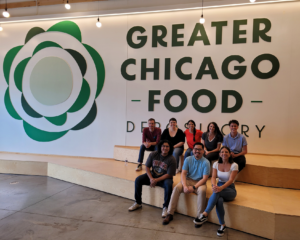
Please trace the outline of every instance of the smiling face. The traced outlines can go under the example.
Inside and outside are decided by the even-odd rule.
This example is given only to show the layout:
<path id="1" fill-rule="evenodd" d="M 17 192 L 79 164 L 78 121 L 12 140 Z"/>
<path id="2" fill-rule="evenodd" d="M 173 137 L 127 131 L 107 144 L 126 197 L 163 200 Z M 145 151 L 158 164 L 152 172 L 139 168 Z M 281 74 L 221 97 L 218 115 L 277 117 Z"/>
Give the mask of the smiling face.
<path id="1" fill-rule="evenodd" d="M 230 157 L 230 153 L 228 149 L 224 148 L 222 148 L 220 152 L 220 154 L 219 154 L 223 161 L 224 163 L 224 161 L 228 161 L 229 157 Z"/>
<path id="2" fill-rule="evenodd" d="M 212 122 L 209 126 L 209 131 L 210 133 L 214 133 L 215 131 L 215 127 L 213 123 Z"/>
<path id="3" fill-rule="evenodd" d="M 230 128 L 230 132 L 233 134 L 236 134 L 239 126 L 235 123 L 231 123 L 229 127 Z"/>
<path id="4" fill-rule="evenodd" d="M 176 128 L 177 122 L 175 121 L 171 121 L 170 120 L 169 125 L 171 128 Z"/>
<path id="5" fill-rule="evenodd" d="M 169 144 L 167 143 L 163 143 L 163 145 L 161 147 L 161 155 L 166 156 L 168 155 L 170 148 Z"/>
<path id="6" fill-rule="evenodd" d="M 193 132 L 195 127 L 194 123 L 190 121 L 189 123 L 188 121 L 188 127 L 191 133 L 192 132 Z"/>
<path id="7" fill-rule="evenodd" d="M 155 122 L 153 120 L 149 120 L 151 121 L 148 121 L 148 126 L 150 131 L 152 132 L 154 130 L 155 126 Z"/>
<path id="8" fill-rule="evenodd" d="M 194 156 L 197 160 L 202 158 L 203 154 L 204 154 L 204 150 L 202 145 L 195 145 L 193 149 L 193 152 Z"/>

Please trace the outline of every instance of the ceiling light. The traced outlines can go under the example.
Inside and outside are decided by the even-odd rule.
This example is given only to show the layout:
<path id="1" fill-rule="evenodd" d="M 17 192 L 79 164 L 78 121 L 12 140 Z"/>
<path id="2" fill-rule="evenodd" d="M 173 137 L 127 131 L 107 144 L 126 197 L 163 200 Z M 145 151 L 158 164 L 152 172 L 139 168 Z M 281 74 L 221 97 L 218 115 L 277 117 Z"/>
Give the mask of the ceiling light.
<path id="1" fill-rule="evenodd" d="M 10 16 L 10 15 L 7 10 L 7 0 L 5 2 L 5 11 L 2 13 L 5 18 L 9 18 Z"/>
<path id="2" fill-rule="evenodd" d="M 201 17 L 199 21 L 202 25 L 203 24 L 205 23 L 205 20 L 203 16 L 203 0 L 202 1 L 202 13 Z"/>
<path id="3" fill-rule="evenodd" d="M 96 24 L 96 25 L 99 29 L 102 25 L 102 24 L 99 19 L 99 17 Z"/>
<path id="4" fill-rule="evenodd" d="M 68 1 L 68 0 L 67 1 L 66 5 L 65 3 L 65 8 L 69 10 L 71 7 Z"/>
<path id="5" fill-rule="evenodd" d="M 8 12 L 6 7 L 4 13 L 3 11 L 3 15 L 5 18 L 9 18 L 10 16 L 9 12 Z"/>
<path id="6" fill-rule="evenodd" d="M 202 13 L 200 20 L 198 21 L 202 24 L 206 23 L 205 22 L 205 20 Z"/>

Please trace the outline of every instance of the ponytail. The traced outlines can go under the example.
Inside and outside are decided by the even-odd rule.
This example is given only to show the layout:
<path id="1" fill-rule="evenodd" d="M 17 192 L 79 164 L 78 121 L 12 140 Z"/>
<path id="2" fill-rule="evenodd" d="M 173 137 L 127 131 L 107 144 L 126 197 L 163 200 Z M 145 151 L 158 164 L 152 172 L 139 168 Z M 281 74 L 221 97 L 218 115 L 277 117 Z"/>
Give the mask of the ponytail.
<path id="1" fill-rule="evenodd" d="M 186 123 L 192 122 L 194 125 L 193 139 L 194 143 L 195 141 L 196 129 L 196 125 L 194 121 L 192 120 L 190 120 Z"/>

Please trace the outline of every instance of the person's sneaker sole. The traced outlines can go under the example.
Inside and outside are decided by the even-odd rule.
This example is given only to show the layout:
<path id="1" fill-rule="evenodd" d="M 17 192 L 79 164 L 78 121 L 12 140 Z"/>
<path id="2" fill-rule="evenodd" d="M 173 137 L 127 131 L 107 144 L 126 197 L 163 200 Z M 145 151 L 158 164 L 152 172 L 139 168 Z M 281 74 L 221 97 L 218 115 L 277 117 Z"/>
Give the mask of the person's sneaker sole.
<path id="1" fill-rule="evenodd" d="M 167 225 L 173 220 L 168 221 L 170 222 L 163 222 L 162 225 Z"/>
<path id="2" fill-rule="evenodd" d="M 133 212 L 134 211 L 142 208 L 142 204 L 141 206 L 132 210 L 128 209 L 129 212 Z"/>
<path id="3" fill-rule="evenodd" d="M 138 166 L 135 171 L 142 171 L 142 167 L 138 168 Z"/>
<path id="4" fill-rule="evenodd" d="M 221 237 L 224 236 L 225 232 L 227 228 L 227 226 L 223 231 L 223 233 L 219 233 L 217 230 L 217 236 Z"/>
<path id="5" fill-rule="evenodd" d="M 168 225 L 173 219 L 172 217 L 171 220 L 170 218 L 168 222 L 163 221 L 162 224 L 163 225 Z"/>
<path id="6" fill-rule="evenodd" d="M 194 220 L 192 221 L 196 224 L 194 225 L 201 225 L 207 221 L 207 218 L 206 220 L 201 222 L 197 222 Z"/>

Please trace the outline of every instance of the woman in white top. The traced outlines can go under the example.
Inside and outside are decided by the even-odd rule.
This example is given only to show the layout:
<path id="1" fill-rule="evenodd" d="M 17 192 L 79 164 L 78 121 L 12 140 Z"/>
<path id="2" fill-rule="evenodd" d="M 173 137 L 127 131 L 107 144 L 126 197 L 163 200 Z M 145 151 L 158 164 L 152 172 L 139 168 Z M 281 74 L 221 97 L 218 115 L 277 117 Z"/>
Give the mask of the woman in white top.
<path id="1" fill-rule="evenodd" d="M 223 205 L 223 201 L 233 201 L 237 194 L 234 183 L 234 180 L 238 172 L 238 166 L 233 160 L 231 156 L 231 150 L 227 147 L 223 146 L 220 151 L 220 156 L 219 161 L 214 163 L 213 168 L 212 178 L 211 178 L 213 193 L 209 199 L 208 204 L 205 210 L 201 215 L 199 219 L 197 217 L 194 221 L 194 224 L 201 225 L 208 220 L 208 215 L 216 205 L 216 210 L 218 217 L 219 221 L 221 225 L 217 233 L 218 236 L 223 236 L 226 229 L 224 218 L 225 213 Z M 218 184 L 216 184 L 216 178 L 219 178 Z"/>

